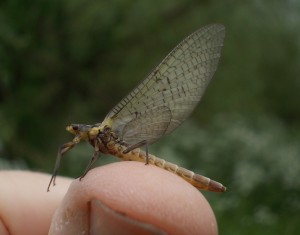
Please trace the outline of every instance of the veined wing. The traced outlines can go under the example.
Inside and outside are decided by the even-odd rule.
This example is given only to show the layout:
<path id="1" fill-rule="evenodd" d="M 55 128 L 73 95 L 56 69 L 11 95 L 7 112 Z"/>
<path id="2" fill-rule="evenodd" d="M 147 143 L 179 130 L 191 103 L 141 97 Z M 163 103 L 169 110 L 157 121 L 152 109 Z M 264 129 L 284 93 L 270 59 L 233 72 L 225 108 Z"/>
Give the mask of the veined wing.
<path id="1" fill-rule="evenodd" d="M 222 48 L 225 35 L 225 28 L 223 25 L 213 24 L 202 28 L 192 34 L 185 39 L 170 52 L 167 56 L 152 72 L 111 110 L 106 117 L 103 123 L 109 125 L 112 129 L 122 140 L 131 145 L 144 141 L 151 143 L 155 141 L 163 135 L 168 134 L 181 124 L 191 113 L 203 95 L 208 84 L 216 70 L 221 53 Z"/>

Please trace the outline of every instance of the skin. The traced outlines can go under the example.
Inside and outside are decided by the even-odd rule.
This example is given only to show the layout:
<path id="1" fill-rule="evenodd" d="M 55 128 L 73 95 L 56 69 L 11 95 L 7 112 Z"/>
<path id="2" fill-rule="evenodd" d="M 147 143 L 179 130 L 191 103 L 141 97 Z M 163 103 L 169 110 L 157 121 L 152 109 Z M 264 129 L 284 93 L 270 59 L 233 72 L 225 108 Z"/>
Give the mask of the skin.
<path id="1" fill-rule="evenodd" d="M 82 231 L 91 234 L 113 234 L 120 230 L 124 234 L 163 234 L 208 234 L 213 235 L 218 234 L 216 219 L 209 204 L 199 191 L 176 175 L 156 167 L 137 162 L 119 162 L 92 169 L 81 181 L 58 177 L 56 186 L 50 188 L 50 192 L 45 192 L 51 175 L 46 174 L 22 171 L 0 171 L 0 234 L 6 235 L 33 234 L 78 234 Z"/>

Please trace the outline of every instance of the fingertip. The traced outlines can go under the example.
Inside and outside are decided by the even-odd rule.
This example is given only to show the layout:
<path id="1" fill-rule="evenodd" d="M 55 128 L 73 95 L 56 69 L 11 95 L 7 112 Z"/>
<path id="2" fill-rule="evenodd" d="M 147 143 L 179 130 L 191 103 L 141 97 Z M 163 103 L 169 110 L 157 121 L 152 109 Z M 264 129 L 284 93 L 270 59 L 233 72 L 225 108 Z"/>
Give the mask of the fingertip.
<path id="1" fill-rule="evenodd" d="M 217 234 L 218 232 L 216 220 L 213 212 L 208 202 L 200 192 L 179 177 L 171 173 L 154 166 L 146 166 L 142 163 L 134 162 L 119 162 L 94 169 L 87 174 L 81 181 L 77 180 L 72 183 L 68 192 L 54 218 L 51 229 L 64 227 L 66 220 L 70 224 L 75 225 L 71 228 L 83 231 L 88 228 L 89 221 L 91 210 L 88 205 L 95 199 L 112 210 L 133 220 L 151 225 L 168 234 Z M 71 234 L 62 229 L 60 233 L 56 232 L 50 234 Z M 61 221 L 58 227 L 57 221 Z"/>

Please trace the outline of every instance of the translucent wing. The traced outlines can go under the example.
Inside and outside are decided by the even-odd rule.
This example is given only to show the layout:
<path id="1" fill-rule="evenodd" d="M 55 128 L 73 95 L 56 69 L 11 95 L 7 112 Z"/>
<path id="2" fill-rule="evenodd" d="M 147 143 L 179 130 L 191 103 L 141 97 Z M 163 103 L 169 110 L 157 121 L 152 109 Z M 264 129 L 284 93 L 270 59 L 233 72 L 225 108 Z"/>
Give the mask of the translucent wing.
<path id="1" fill-rule="evenodd" d="M 221 52 L 225 35 L 225 26 L 214 24 L 202 28 L 192 34 L 185 39 L 167 55 L 167 57 L 139 84 L 109 112 L 103 123 L 109 125 L 112 129 L 122 140 L 131 145 L 144 141 L 151 143 L 155 141 L 163 135 L 168 134 L 181 124 L 189 115 L 200 100 L 217 67 Z"/>

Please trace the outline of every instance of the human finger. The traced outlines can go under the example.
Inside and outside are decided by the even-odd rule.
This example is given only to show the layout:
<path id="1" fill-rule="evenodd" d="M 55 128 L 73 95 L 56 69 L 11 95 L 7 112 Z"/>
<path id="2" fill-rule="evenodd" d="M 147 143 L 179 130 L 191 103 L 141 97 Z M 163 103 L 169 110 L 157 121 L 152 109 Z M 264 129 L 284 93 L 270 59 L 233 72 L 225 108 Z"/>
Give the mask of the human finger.
<path id="1" fill-rule="evenodd" d="M 171 173 L 157 167 L 137 162 L 119 162 L 93 169 L 80 181 L 76 179 L 71 185 L 59 208 L 54 215 L 49 234 L 53 235 L 82 233 L 97 234 L 117 234 L 118 230 L 122 234 L 208 234 L 212 235 L 218 233 L 216 220 L 213 212 L 209 204 L 201 193 L 196 189 L 177 176 Z M 132 231 L 139 231 L 138 233 Z"/>
<path id="2" fill-rule="evenodd" d="M 38 173 L 26 171 L 0 171 L 0 235 L 19 235 L 28 234 L 43 235 L 48 233 L 52 216 L 64 196 L 71 181 L 71 179 L 60 177 L 58 177 L 59 184 L 52 193 L 47 193 L 46 189 L 50 178 L 48 174 Z"/>

